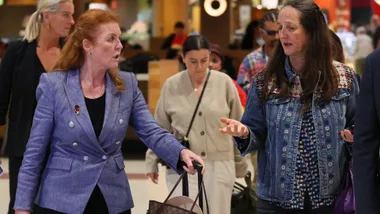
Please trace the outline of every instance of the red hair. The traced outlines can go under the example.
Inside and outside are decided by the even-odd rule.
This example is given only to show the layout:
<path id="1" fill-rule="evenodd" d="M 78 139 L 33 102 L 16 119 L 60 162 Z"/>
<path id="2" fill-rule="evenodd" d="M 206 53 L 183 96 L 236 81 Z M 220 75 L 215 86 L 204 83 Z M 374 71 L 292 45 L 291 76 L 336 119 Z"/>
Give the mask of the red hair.
<path id="1" fill-rule="evenodd" d="M 66 71 L 80 68 L 84 65 L 85 59 L 85 52 L 82 43 L 84 39 L 94 42 L 96 37 L 99 33 L 99 26 L 103 24 L 112 23 L 119 23 L 119 16 L 116 14 L 110 11 L 98 9 L 91 9 L 82 14 L 77 21 L 74 31 L 69 35 L 66 43 L 63 48 L 60 56 L 53 70 L 57 70 Z M 120 78 L 116 69 L 109 69 L 109 73 L 116 86 L 120 90 L 124 90 L 125 88 L 124 82 Z"/>

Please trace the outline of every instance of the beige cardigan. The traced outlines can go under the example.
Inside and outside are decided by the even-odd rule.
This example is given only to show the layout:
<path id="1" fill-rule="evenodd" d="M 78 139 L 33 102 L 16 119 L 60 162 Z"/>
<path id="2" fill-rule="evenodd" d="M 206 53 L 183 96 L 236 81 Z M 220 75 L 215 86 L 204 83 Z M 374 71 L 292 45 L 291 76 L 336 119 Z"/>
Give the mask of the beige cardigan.
<path id="1" fill-rule="evenodd" d="M 190 149 L 205 160 L 219 161 L 226 160 L 235 160 L 236 176 L 245 176 L 247 166 L 245 160 L 240 155 L 240 153 L 234 145 L 232 137 L 228 135 L 220 133 L 219 128 L 225 127 L 220 121 L 220 117 L 225 117 L 240 120 L 242 113 L 242 108 L 236 87 L 230 77 L 221 72 L 212 70 L 200 105 L 195 118 L 189 135 Z M 177 139 L 182 139 L 186 133 L 199 98 L 194 90 L 187 69 L 169 78 L 165 83 L 162 89 L 160 98 L 156 107 L 155 118 L 160 126 L 172 132 Z M 157 165 L 158 157 L 149 149 L 146 154 L 146 164 L 148 172 L 158 172 L 158 167 Z"/>

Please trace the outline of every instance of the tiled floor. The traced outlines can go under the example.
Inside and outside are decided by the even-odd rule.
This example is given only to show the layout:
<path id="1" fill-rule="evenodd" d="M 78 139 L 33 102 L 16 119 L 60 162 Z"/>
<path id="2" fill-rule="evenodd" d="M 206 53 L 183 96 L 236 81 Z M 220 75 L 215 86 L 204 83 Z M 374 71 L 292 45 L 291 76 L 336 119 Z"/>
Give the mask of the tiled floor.
<path id="1" fill-rule="evenodd" d="M 166 186 L 165 176 L 160 176 L 159 182 L 158 184 L 154 184 L 144 176 L 145 168 L 144 161 L 133 161 L 127 160 L 125 162 L 126 168 L 126 172 L 128 175 L 135 206 L 132 210 L 132 214 L 145 214 L 147 209 L 149 200 L 163 201 L 168 193 Z M 8 203 L 9 197 L 8 193 L 9 189 L 8 184 L 8 179 L 4 177 L 0 177 L 0 214 L 5 214 L 7 210 Z M 2 167 L 6 173 L 8 171 L 8 163 L 7 159 L 2 159 L 3 162 Z M 164 175 L 166 170 L 163 166 L 159 168 L 161 175 Z M 240 180 L 239 182 L 243 184 L 244 182 Z"/>

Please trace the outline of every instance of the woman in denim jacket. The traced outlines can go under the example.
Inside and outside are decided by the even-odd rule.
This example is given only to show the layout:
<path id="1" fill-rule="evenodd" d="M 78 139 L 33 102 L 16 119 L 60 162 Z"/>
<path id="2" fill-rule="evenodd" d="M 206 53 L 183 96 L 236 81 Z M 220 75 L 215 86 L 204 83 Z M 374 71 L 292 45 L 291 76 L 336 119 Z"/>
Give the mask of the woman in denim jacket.
<path id="1" fill-rule="evenodd" d="M 324 16 L 320 9 L 315 3 L 308 1 L 289 1 L 280 11 L 278 21 L 280 26 L 279 31 L 280 40 L 268 65 L 253 79 L 247 102 L 246 110 L 240 122 L 225 118 L 220 119 L 227 125 L 219 131 L 234 136 L 239 149 L 243 155 L 258 149 L 258 174 L 257 193 L 260 198 L 257 203 L 258 214 L 309 213 L 321 213 L 326 214 L 333 213 L 333 207 L 343 173 L 343 168 L 345 160 L 344 140 L 352 142 L 352 134 L 346 128 L 352 126 L 356 107 L 355 102 L 359 89 L 358 84 L 352 69 L 343 64 L 332 60 L 331 45 L 331 40 Z"/>

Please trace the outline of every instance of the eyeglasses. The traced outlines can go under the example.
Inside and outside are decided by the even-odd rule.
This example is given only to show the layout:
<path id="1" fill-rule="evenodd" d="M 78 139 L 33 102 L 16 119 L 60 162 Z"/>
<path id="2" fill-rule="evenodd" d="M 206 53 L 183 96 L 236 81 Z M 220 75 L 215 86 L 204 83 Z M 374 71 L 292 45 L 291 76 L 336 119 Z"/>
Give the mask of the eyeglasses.
<path id="1" fill-rule="evenodd" d="M 277 30 L 270 30 L 262 29 L 267 35 L 272 36 L 274 36 L 279 33 L 278 32 Z"/>

